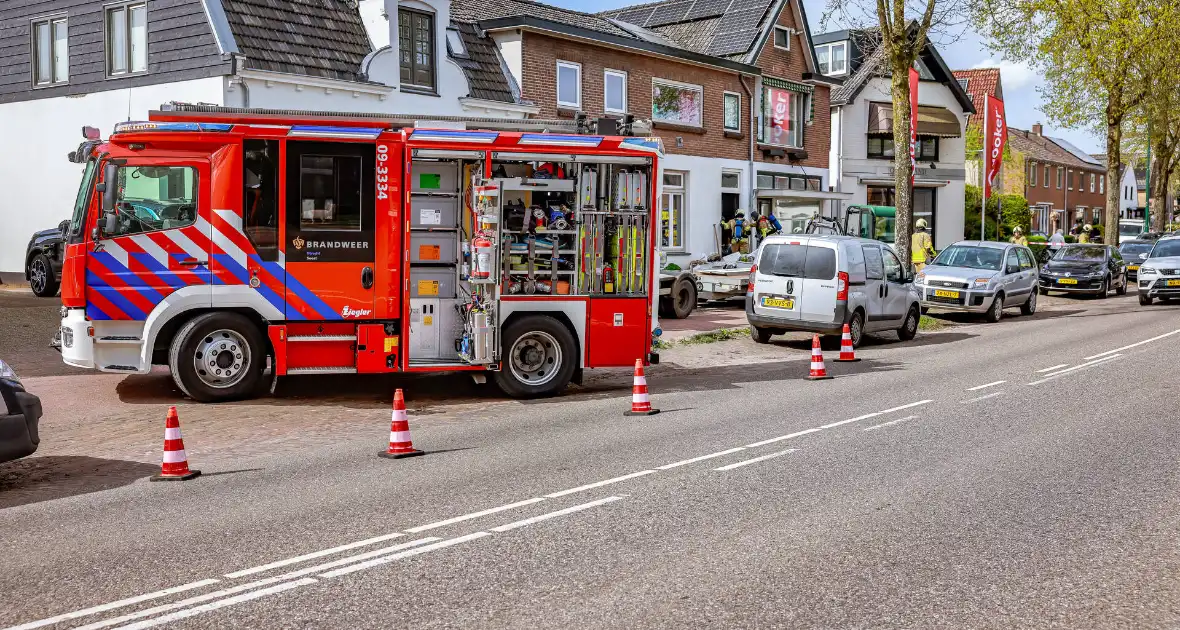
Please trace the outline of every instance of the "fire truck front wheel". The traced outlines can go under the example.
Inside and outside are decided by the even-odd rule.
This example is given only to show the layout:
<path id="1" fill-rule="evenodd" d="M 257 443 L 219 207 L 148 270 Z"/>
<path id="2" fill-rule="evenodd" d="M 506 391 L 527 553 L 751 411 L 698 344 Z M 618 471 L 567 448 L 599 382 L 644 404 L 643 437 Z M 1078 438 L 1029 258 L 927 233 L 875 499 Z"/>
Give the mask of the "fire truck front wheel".
<path id="1" fill-rule="evenodd" d="M 575 341 L 569 330 L 559 321 L 551 317 L 531 314 L 511 322 L 503 330 L 503 346 L 501 370 L 494 375 L 494 379 L 501 390 L 508 395 L 517 398 L 531 398 L 549 396 L 561 392 L 571 380 L 576 366 L 577 352 Z"/>
<path id="2" fill-rule="evenodd" d="M 183 392 L 199 402 L 221 402 L 251 398 L 259 388 L 265 364 L 266 345 L 261 332 L 254 323 L 242 315 L 234 313 L 205 313 L 194 318 L 179 329 L 170 346 L 169 365 L 174 381 Z"/>

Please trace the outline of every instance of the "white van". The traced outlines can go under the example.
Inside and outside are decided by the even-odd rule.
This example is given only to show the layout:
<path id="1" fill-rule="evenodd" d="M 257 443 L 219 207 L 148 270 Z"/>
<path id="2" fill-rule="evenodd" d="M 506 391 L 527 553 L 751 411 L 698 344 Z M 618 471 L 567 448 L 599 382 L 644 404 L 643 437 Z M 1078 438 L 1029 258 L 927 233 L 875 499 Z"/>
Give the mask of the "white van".
<path id="1" fill-rule="evenodd" d="M 920 294 L 912 283 L 913 278 L 891 247 L 879 241 L 836 235 L 782 235 L 768 237 L 757 250 L 746 302 L 746 312 L 753 339 L 759 343 L 768 343 L 771 336 L 789 331 L 803 331 L 839 335 L 848 323 L 854 345 L 859 345 L 865 332 L 896 330 L 901 340 L 910 340 L 916 335 L 920 314 Z"/>

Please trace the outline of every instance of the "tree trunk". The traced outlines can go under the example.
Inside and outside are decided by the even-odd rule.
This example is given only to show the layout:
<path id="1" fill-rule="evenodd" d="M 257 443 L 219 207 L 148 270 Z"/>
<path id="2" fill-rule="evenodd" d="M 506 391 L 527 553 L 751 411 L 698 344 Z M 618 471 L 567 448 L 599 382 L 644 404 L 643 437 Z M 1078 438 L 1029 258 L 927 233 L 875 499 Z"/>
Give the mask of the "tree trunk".
<path id="1" fill-rule="evenodd" d="M 1117 246 L 1119 242 L 1119 231 L 1118 227 L 1121 186 L 1117 178 L 1122 166 L 1120 149 L 1123 135 L 1122 122 L 1122 115 L 1112 116 L 1113 102 L 1108 100 L 1106 122 L 1107 179 L 1104 236 L 1104 243 Z M 1072 216 L 1067 207 L 1067 216 Z M 1112 95 L 1111 99 L 1118 98 Z"/>
<path id="2" fill-rule="evenodd" d="M 1169 160 L 1170 151 L 1167 145 L 1167 133 L 1162 133 L 1152 140 L 1152 151 L 1155 157 L 1149 167 L 1149 173 L 1151 188 L 1148 203 L 1150 210 L 1150 225 L 1144 227 L 1149 230 L 1159 232 L 1163 231 L 1166 208 L 1167 187 L 1166 164 Z"/>
<path id="3" fill-rule="evenodd" d="M 894 163 L 895 204 L 896 208 L 895 239 L 895 249 L 908 268 L 911 261 L 911 240 L 913 221 L 912 166 L 909 148 L 911 139 L 911 116 L 909 78 L 909 64 L 897 63 L 895 59 L 891 64 L 892 74 L 893 135 L 895 152 Z"/>

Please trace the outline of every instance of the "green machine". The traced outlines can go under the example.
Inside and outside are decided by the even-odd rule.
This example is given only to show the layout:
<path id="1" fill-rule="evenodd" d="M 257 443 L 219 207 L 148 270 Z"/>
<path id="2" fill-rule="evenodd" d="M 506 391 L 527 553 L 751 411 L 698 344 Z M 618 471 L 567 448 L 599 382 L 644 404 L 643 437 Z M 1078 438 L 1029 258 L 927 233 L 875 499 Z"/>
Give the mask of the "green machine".
<path id="1" fill-rule="evenodd" d="M 848 205 L 843 228 L 845 234 L 892 244 L 895 240 L 896 234 L 896 208 L 888 206 L 862 205 Z"/>

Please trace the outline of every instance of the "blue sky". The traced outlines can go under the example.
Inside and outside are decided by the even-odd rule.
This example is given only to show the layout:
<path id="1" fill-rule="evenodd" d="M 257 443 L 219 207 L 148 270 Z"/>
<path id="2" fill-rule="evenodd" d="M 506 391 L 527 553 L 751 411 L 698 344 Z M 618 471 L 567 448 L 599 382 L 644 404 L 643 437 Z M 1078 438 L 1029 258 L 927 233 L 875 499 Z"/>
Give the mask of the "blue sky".
<path id="1" fill-rule="evenodd" d="M 1093 153 L 1102 151 L 1102 143 L 1098 137 L 1085 130 L 1067 130 L 1056 128 L 1046 122 L 1046 118 L 1041 109 L 1042 101 L 1036 89 L 1041 80 L 1038 72 L 1026 65 L 1007 61 L 987 50 L 980 38 L 969 32 L 953 43 L 939 46 L 939 50 L 950 67 L 955 70 L 979 67 L 1000 67 L 1009 125 L 1027 130 L 1037 121 L 1045 125 L 1045 134 L 1065 139 L 1086 151 Z M 645 0 L 542 0 L 558 6 L 589 12 L 595 12 L 640 3 Z M 804 0 L 812 33 L 817 34 L 826 30 L 838 30 L 842 25 L 834 24 L 823 30 L 820 24 L 825 4 L 823 0 Z"/>

